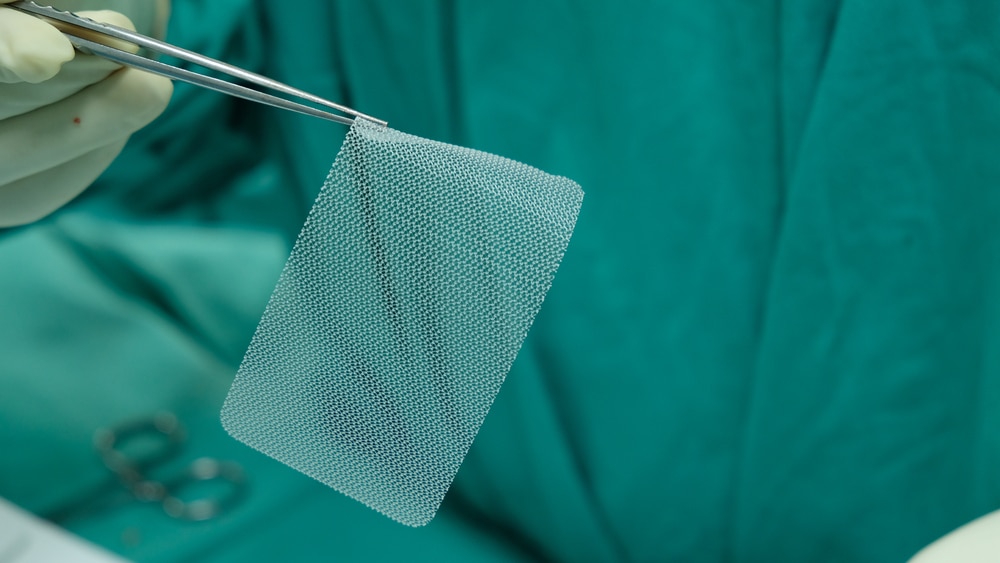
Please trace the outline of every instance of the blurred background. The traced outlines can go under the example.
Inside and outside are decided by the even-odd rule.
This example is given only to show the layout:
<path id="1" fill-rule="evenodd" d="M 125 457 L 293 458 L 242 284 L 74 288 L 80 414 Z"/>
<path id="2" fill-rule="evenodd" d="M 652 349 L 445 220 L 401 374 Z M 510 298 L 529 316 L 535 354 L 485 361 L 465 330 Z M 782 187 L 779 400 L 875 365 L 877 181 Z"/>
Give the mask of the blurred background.
<path id="1" fill-rule="evenodd" d="M 173 0 L 166 40 L 378 116 L 406 133 L 502 155 L 577 181 L 586 193 L 581 216 L 555 283 L 437 518 L 424 528 L 409 529 L 228 438 L 217 420 L 220 406 L 298 231 L 342 143 L 346 127 L 243 102 L 178 83 L 168 112 L 139 134 L 95 185 L 67 207 L 38 223 L 0 233 L 0 496 L 126 557 L 141 561 L 400 560 L 423 561 L 902 561 L 944 533 L 1000 506 L 1000 236 L 995 228 L 1000 205 L 999 8 L 989 3 L 737 0 L 710 2 L 558 2 Z M 91 441 L 97 429 L 167 410 L 188 429 L 176 466 L 207 455 L 242 464 L 250 487 L 242 503 L 208 522 L 171 519 L 157 504 L 107 501 L 117 492 Z"/>

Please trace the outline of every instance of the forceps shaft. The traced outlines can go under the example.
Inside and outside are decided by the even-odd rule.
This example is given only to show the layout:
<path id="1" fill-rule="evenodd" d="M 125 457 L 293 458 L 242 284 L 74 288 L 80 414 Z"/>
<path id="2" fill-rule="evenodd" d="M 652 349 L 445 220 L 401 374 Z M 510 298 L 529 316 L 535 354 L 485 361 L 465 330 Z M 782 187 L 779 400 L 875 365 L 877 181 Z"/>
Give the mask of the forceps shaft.
<path id="1" fill-rule="evenodd" d="M 99 56 L 118 63 L 243 99 L 349 125 L 353 123 L 354 118 L 362 118 L 386 127 L 386 122 L 263 76 L 117 26 L 102 23 L 48 6 L 41 6 L 30 0 L 19 0 L 5 6 L 47 19 L 63 33 L 77 49 L 84 53 Z M 235 78 L 345 113 L 353 118 L 341 116 L 220 79 L 200 74 L 94 41 L 82 36 L 78 29 L 83 29 L 108 37 L 131 43 L 154 52 L 174 57 Z"/>

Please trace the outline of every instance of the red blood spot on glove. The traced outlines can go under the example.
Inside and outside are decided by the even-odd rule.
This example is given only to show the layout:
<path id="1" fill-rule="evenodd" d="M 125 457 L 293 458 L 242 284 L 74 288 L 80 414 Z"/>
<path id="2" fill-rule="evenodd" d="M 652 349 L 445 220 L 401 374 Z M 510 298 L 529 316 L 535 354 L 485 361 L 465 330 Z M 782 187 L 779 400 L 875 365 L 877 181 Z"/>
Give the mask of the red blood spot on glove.
<path id="1" fill-rule="evenodd" d="M 76 117 L 73 119 L 73 123 L 77 125 L 81 125 L 81 121 L 80 117 Z"/>

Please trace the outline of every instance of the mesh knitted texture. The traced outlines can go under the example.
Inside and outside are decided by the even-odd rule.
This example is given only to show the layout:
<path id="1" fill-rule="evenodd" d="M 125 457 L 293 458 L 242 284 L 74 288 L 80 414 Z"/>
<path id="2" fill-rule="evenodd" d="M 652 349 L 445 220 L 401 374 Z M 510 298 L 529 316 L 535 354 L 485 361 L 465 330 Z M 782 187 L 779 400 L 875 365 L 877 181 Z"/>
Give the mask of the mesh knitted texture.
<path id="1" fill-rule="evenodd" d="M 417 527 L 432 520 L 494 399 L 549 288 L 572 233 L 584 194 L 576 183 L 502 157 L 419 138 L 360 120 L 352 127 L 287 262 L 223 407 L 222 423 L 233 437 L 402 523 Z"/>

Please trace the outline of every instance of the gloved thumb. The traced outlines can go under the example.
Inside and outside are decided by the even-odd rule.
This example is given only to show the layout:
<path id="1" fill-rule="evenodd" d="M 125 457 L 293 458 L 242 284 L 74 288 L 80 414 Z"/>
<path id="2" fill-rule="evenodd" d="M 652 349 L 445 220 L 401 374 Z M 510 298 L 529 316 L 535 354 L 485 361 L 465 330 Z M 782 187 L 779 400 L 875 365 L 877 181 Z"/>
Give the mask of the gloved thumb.
<path id="1" fill-rule="evenodd" d="M 56 29 L 39 18 L 0 6 L 0 82 L 7 83 L 25 82 L 38 83 L 49 79 L 56 75 L 64 64 L 74 58 L 74 48 L 67 38 Z M 14 0 L 0 0 L 1 5 Z"/>
<path id="2" fill-rule="evenodd" d="M 59 31 L 59 27 L 65 25 L 60 22 L 49 23 L 35 16 L 0 6 L 0 82 L 12 83 L 19 82 L 38 83 L 51 79 L 59 72 L 63 64 L 73 59 L 75 55 L 71 42 Z M 133 23 L 123 14 L 108 10 L 77 12 L 80 16 L 130 30 L 135 31 Z M 76 29 L 73 33 L 79 33 L 81 37 L 133 53 L 138 51 L 138 46 L 83 29 Z M 1 5 L 15 0 L 0 0 Z"/>

